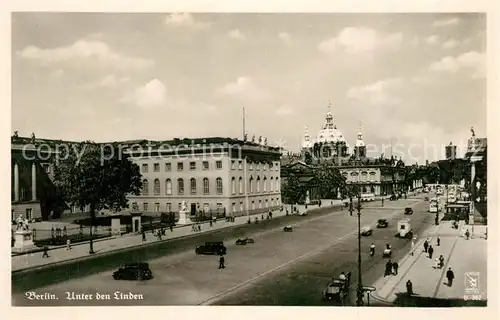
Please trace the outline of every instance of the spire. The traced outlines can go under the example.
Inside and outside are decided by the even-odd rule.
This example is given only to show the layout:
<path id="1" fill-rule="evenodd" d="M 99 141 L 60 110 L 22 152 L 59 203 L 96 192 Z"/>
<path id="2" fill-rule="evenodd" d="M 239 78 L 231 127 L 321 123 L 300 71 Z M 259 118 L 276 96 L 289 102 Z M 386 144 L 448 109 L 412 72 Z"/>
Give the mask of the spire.
<path id="1" fill-rule="evenodd" d="M 306 124 L 304 134 L 304 141 L 308 141 L 306 142 L 310 141 L 310 136 L 308 131 L 308 127 Z"/>
<path id="2" fill-rule="evenodd" d="M 362 128 L 361 122 L 360 121 L 358 126 L 359 128 L 357 137 L 356 146 L 357 147 L 365 146 L 363 139 Z"/>
<path id="3" fill-rule="evenodd" d="M 336 127 L 334 123 L 334 118 L 331 112 L 331 102 L 329 99 L 328 106 L 328 110 L 326 114 L 325 121 L 325 125 L 324 123 L 323 129 L 336 129 Z"/>

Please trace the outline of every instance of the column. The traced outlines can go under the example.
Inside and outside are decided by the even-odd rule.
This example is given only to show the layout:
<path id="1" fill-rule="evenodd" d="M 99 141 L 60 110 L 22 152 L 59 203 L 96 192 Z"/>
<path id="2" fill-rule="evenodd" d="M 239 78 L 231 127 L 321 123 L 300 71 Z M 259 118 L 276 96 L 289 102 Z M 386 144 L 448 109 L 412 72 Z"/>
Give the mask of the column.
<path id="1" fill-rule="evenodd" d="M 32 200 L 36 200 L 37 198 L 37 197 L 36 190 L 37 192 L 36 185 L 37 181 L 36 176 L 36 165 L 34 162 L 32 165 Z"/>
<path id="2" fill-rule="evenodd" d="M 19 167 L 17 163 L 15 163 L 14 166 L 14 201 L 19 201 Z"/>

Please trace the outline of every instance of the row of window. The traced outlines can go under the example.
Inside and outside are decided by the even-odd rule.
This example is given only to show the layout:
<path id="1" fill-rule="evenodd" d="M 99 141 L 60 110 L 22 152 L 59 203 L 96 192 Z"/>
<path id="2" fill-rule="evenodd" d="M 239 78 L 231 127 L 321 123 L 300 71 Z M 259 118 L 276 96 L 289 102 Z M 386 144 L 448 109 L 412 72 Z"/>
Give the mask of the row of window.
<path id="1" fill-rule="evenodd" d="M 265 177 L 261 180 L 259 176 L 255 181 L 252 176 L 248 182 L 248 193 L 273 192 L 279 192 L 279 179 L 271 177 L 269 180 Z M 231 183 L 232 194 L 244 194 L 244 189 L 242 176 L 238 180 L 238 187 L 236 184 L 236 178 L 233 176 Z M 155 179 L 153 183 L 153 196 L 161 196 L 161 184 L 159 179 Z M 185 195 L 185 188 L 184 179 L 180 178 L 177 181 L 177 195 Z M 165 179 L 165 195 L 173 195 L 172 186 L 172 179 Z M 193 195 L 197 194 L 197 180 L 194 178 L 190 178 L 190 194 Z M 216 194 L 223 194 L 223 183 L 222 178 L 218 177 L 216 180 Z M 208 178 L 203 178 L 203 194 L 207 195 L 210 194 L 210 184 Z M 149 196 L 150 188 L 148 179 L 144 179 L 143 184 L 142 195 Z"/>
<path id="2" fill-rule="evenodd" d="M 180 178 L 177 181 L 177 195 L 184 195 L 185 191 L 184 179 Z M 155 179 L 153 186 L 153 195 L 158 196 L 161 194 L 161 187 L 159 179 Z M 223 194 L 223 183 L 222 178 L 218 177 L 216 180 L 216 194 Z M 171 179 L 165 179 L 165 195 L 172 195 L 172 183 Z M 197 194 L 197 182 L 195 178 L 191 178 L 189 188 L 190 186 L 190 194 Z M 149 182 L 147 179 L 143 179 L 143 184 L 142 195 L 148 196 L 150 191 Z M 202 188 L 203 186 L 203 194 L 210 194 L 210 184 L 208 178 L 204 178 Z"/>
<path id="3" fill-rule="evenodd" d="M 262 168 L 263 171 L 265 171 L 269 168 L 270 172 L 274 167 L 276 172 L 280 169 L 278 164 L 274 165 L 272 163 L 268 165 L 264 163 L 265 164 L 256 163 L 258 164 L 250 163 L 249 166 L 249 170 L 259 170 Z M 197 164 L 194 160 L 189 163 L 189 171 L 197 170 Z M 209 161 L 202 161 L 202 170 L 210 170 L 210 165 Z M 217 160 L 215 163 L 215 169 L 219 170 L 223 169 L 223 164 L 221 160 Z M 141 172 L 145 173 L 149 172 L 149 164 L 143 163 L 141 168 Z M 172 172 L 172 163 L 168 162 L 165 165 L 165 172 Z M 184 171 L 184 162 L 177 162 L 177 171 Z M 160 163 L 153 163 L 153 172 L 160 172 Z M 238 170 L 243 170 L 243 161 L 239 159 L 238 164 Z M 231 169 L 236 171 L 236 162 L 234 159 L 231 163 Z"/>
<path id="4" fill-rule="evenodd" d="M 376 173 L 374 172 L 370 172 L 370 174 L 363 172 L 360 174 L 359 174 L 356 172 L 352 172 L 350 173 L 351 179 L 351 181 L 356 182 L 366 182 L 370 181 L 372 182 L 376 181 Z M 346 179 L 347 180 L 349 175 L 345 172 L 343 175 Z"/>
<path id="5" fill-rule="evenodd" d="M 210 168 L 209 161 L 203 161 L 202 164 L 202 169 L 205 170 L 210 170 Z M 177 171 L 184 171 L 184 162 L 177 162 Z M 172 170 L 172 163 L 168 162 L 169 163 L 165 163 L 165 171 L 167 172 L 171 172 Z M 145 163 L 146 164 L 142 164 L 142 172 L 145 173 L 149 172 L 149 164 Z M 160 172 L 160 163 L 154 163 L 153 166 L 153 171 L 156 172 Z M 196 162 L 192 161 L 193 162 L 189 162 L 189 170 L 197 170 L 196 166 Z M 220 170 L 223 168 L 222 163 L 223 162 L 219 160 L 215 162 L 216 166 L 216 169 Z"/>
<path id="6" fill-rule="evenodd" d="M 251 205 L 250 209 L 252 210 L 256 209 L 256 204 L 257 204 L 259 209 L 264 207 L 265 208 L 276 206 L 279 206 L 280 204 L 279 198 L 272 198 L 270 199 L 260 200 L 256 203 L 256 201 L 251 201 Z M 242 200 L 239 204 L 239 207 L 236 206 L 236 202 L 232 202 L 231 212 L 236 212 L 244 210 L 244 203 Z M 172 203 L 166 203 L 165 212 L 173 212 L 173 208 Z M 154 212 L 161 212 L 162 210 L 160 203 L 154 203 Z M 216 211 L 223 212 L 224 208 L 222 203 L 216 203 Z M 203 203 L 203 212 L 209 212 L 210 208 L 210 203 Z M 149 211 L 150 207 L 149 208 L 149 203 L 145 202 L 143 204 L 143 211 Z M 182 207 L 182 202 L 177 203 L 177 211 L 180 211 Z M 187 206 L 190 207 L 190 205 Z"/>

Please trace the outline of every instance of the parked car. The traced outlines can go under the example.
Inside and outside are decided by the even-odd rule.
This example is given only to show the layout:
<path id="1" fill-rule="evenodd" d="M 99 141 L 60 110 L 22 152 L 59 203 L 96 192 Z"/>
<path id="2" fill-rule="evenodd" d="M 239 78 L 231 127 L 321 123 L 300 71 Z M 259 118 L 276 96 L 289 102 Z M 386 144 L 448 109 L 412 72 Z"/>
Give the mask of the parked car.
<path id="1" fill-rule="evenodd" d="M 115 280 L 148 280 L 152 278 L 152 273 L 149 267 L 149 263 L 144 263 L 134 263 L 128 264 L 120 268 L 116 271 L 112 275 Z"/>
<path id="2" fill-rule="evenodd" d="M 195 253 L 198 254 L 218 255 L 222 255 L 226 254 L 227 250 L 228 249 L 224 246 L 223 242 L 207 242 L 203 245 L 200 245 L 195 248 Z"/>
<path id="3" fill-rule="evenodd" d="M 406 215 L 412 215 L 413 213 L 413 209 L 409 207 L 406 207 L 404 213 Z"/>
<path id="4" fill-rule="evenodd" d="M 254 242 L 254 240 L 250 238 L 246 237 L 245 238 L 241 238 L 240 240 L 240 238 L 236 240 L 236 245 L 240 245 L 253 244 Z"/>
<path id="5" fill-rule="evenodd" d="M 379 219 L 377 222 L 377 228 L 384 228 L 388 227 L 388 223 L 387 219 Z"/>
<path id="6" fill-rule="evenodd" d="M 283 229 L 284 232 L 292 232 L 293 230 L 292 226 L 285 226 Z"/>
<path id="7" fill-rule="evenodd" d="M 327 285 L 323 292 L 323 300 L 336 300 L 342 303 L 348 295 L 349 290 L 351 273 L 349 271 L 346 275 L 346 281 L 338 278 L 333 278 Z"/>
<path id="8" fill-rule="evenodd" d="M 373 230 L 372 229 L 370 226 L 366 226 L 361 229 L 361 236 L 368 236 L 372 235 Z"/>

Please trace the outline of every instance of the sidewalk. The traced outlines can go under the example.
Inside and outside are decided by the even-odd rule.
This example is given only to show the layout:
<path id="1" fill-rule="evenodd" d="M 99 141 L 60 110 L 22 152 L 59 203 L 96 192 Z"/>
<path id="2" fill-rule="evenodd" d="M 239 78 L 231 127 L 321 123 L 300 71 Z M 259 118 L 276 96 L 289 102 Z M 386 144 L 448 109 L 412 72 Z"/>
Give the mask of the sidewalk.
<path id="1" fill-rule="evenodd" d="M 402 260 L 398 261 L 399 267 L 398 274 L 380 278 L 373 286 L 377 289 L 373 294 L 374 298 L 398 305 L 419 305 L 416 300 L 425 301 L 430 304 L 437 299 L 464 299 L 465 291 L 464 277 L 466 272 L 480 272 L 479 294 L 482 299 L 486 300 L 486 252 L 487 242 L 484 238 L 485 226 L 476 227 L 474 239 L 466 240 L 463 233 L 465 222 L 461 221 L 458 230 L 451 227 L 451 222 L 441 221 L 439 226 L 430 226 L 416 243 L 414 255 L 407 254 Z M 455 278 L 452 288 L 446 285 L 446 272 L 450 266 L 454 272 Z M 427 237 L 434 250 L 432 260 L 423 249 L 423 243 Z M 414 296 L 410 299 L 406 296 L 406 283 L 410 279 L 413 285 Z M 440 269 L 435 268 L 435 259 L 441 255 L 444 257 L 444 267 Z M 440 238 L 440 246 L 435 245 L 438 237 Z"/>
<path id="2" fill-rule="evenodd" d="M 209 223 L 205 223 L 201 224 L 201 232 L 192 232 L 191 225 L 187 225 L 174 228 L 174 232 L 167 231 L 160 241 L 149 232 L 146 233 L 146 241 L 142 242 L 142 234 L 130 234 L 108 238 L 102 240 L 94 241 L 93 245 L 95 254 L 100 254 L 120 249 L 127 248 L 183 237 L 190 235 L 195 235 L 206 232 L 246 224 L 249 216 L 241 216 L 235 218 L 235 222 L 227 222 L 224 220 L 219 220 L 210 227 Z M 12 271 L 17 271 L 64 261 L 74 260 L 80 258 L 89 256 L 89 244 L 87 242 L 77 245 L 73 245 L 71 250 L 67 250 L 66 246 L 50 250 L 48 258 L 42 258 L 42 252 L 38 252 L 12 256 L 11 261 Z M 273 218 L 284 216 L 286 215 L 286 210 L 277 210 L 273 212 Z M 255 216 L 261 218 L 261 213 L 250 216 L 253 222 Z M 307 209 L 313 209 L 318 207 L 316 206 Z M 322 207 L 331 207 L 331 205 L 327 205 Z"/>

